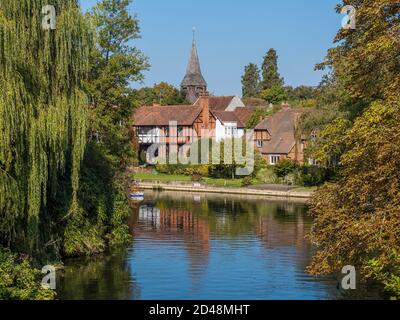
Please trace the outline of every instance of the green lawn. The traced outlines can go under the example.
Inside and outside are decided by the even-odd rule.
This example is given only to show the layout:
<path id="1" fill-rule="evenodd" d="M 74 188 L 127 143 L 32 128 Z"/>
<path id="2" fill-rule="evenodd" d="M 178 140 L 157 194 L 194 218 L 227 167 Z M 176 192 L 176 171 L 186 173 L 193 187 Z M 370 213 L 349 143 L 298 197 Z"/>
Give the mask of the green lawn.
<path id="1" fill-rule="evenodd" d="M 299 187 L 301 188 L 296 188 L 292 189 L 292 191 L 303 192 L 313 192 L 318 190 L 318 187 Z"/>
<path id="2" fill-rule="evenodd" d="M 177 181 L 184 182 L 191 181 L 191 177 L 190 176 L 180 175 L 171 175 L 163 174 L 143 173 L 138 173 L 133 175 L 134 179 L 137 180 L 158 181 Z"/>
<path id="3" fill-rule="evenodd" d="M 133 175 L 133 179 L 141 181 L 157 181 L 166 182 L 170 181 L 171 182 L 175 181 L 182 182 L 191 182 L 191 176 L 179 175 L 169 175 L 165 174 L 147 173 L 138 173 Z M 237 187 L 235 188 L 241 187 L 242 179 L 225 179 L 203 178 L 203 182 L 210 186 L 223 187 Z"/>
<path id="4" fill-rule="evenodd" d="M 151 173 L 138 173 L 133 175 L 133 179 L 141 181 L 150 181 L 171 182 L 175 181 L 180 182 L 190 182 L 192 181 L 190 176 L 180 175 L 174 175 Z M 203 183 L 207 184 L 207 185 L 216 187 L 239 188 L 242 186 L 242 179 L 223 179 L 207 178 L 203 178 Z M 319 187 L 303 187 L 299 188 L 296 188 L 291 191 L 306 192 L 311 192 L 316 191 Z M 255 181 L 254 185 L 260 184 L 260 182 Z"/>
<path id="5" fill-rule="evenodd" d="M 225 187 L 238 188 L 242 186 L 242 179 L 233 179 L 235 180 L 229 179 L 221 179 L 207 178 L 203 178 L 204 182 L 208 185 L 218 187 Z"/>

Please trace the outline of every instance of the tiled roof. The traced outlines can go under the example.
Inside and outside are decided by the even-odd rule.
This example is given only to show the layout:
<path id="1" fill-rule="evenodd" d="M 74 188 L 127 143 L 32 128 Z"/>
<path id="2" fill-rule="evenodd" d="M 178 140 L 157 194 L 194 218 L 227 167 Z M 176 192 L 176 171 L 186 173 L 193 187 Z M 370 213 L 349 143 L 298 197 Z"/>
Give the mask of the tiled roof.
<path id="1" fill-rule="evenodd" d="M 257 109 L 256 107 L 246 107 L 244 108 L 236 108 L 234 112 L 240 121 L 244 126 L 245 127 L 247 123 L 250 119 L 252 115 Z"/>
<path id="2" fill-rule="evenodd" d="M 223 123 L 232 122 L 236 122 L 238 128 L 245 128 L 248 121 L 253 113 L 256 109 L 254 108 L 238 108 L 234 110 L 236 111 L 222 111 L 214 109 L 211 109 L 212 114 Z"/>
<path id="3" fill-rule="evenodd" d="M 168 126 L 171 121 L 177 121 L 179 126 L 191 126 L 196 120 L 199 116 L 202 111 L 202 108 L 198 106 L 188 105 L 184 106 L 182 105 L 180 106 L 154 106 L 156 107 L 146 106 L 140 107 L 135 113 L 133 117 L 134 125 L 137 126 Z"/>
<path id="4" fill-rule="evenodd" d="M 244 125 L 240 120 L 235 113 L 236 112 L 220 111 L 212 111 L 212 114 L 223 123 L 237 123 L 238 128 L 243 128 L 244 126 Z"/>
<path id="5" fill-rule="evenodd" d="M 303 111 L 299 109 L 284 108 L 279 112 L 267 118 L 260 123 L 256 128 L 256 130 L 268 130 L 271 136 L 271 140 L 264 143 L 262 150 L 262 153 L 267 154 L 288 154 L 292 150 L 296 143 L 295 136 L 295 126 L 299 113 L 300 115 Z"/>
<path id="6" fill-rule="evenodd" d="M 235 97 L 236 96 L 220 96 L 216 97 L 209 97 L 209 101 L 210 109 L 213 111 L 225 111 L 228 107 L 232 101 Z M 194 104 L 194 105 L 198 105 L 199 104 L 199 100 L 197 100 Z"/>

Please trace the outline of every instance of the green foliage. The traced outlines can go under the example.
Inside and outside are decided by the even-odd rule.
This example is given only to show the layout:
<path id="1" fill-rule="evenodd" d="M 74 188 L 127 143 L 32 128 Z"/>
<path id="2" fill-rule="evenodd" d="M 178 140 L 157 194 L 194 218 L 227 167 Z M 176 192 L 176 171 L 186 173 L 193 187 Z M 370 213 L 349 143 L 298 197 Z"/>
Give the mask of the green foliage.
<path id="1" fill-rule="evenodd" d="M 102 147 L 104 152 L 115 167 L 119 166 L 124 167 L 130 164 L 135 156 L 134 149 L 129 132 L 131 124 L 130 119 L 135 106 L 135 91 L 131 88 L 130 83 L 143 80 L 143 71 L 149 68 L 147 60 L 139 50 L 131 45 L 134 40 L 140 38 L 140 30 L 137 17 L 129 15 L 129 6 L 133 0 L 102 0 L 96 5 L 88 16 L 95 26 L 97 45 L 91 56 L 91 63 L 90 77 L 87 83 L 87 90 L 89 94 L 91 103 L 90 114 L 90 141 L 99 143 Z"/>
<path id="2" fill-rule="evenodd" d="M 286 93 L 287 91 L 288 100 L 292 102 L 293 101 L 301 101 L 305 100 L 314 99 L 316 95 L 316 90 L 314 87 L 306 86 L 303 85 L 298 87 L 294 88 L 290 86 L 285 87 Z"/>
<path id="3" fill-rule="evenodd" d="M 55 298 L 55 292 L 41 287 L 41 280 L 43 276 L 40 271 L 34 268 L 30 263 L 27 258 L 19 258 L 8 249 L 6 249 L 0 246 L 0 300 L 51 300 Z"/>
<path id="4" fill-rule="evenodd" d="M 74 222 L 68 225 L 64 232 L 64 237 L 63 250 L 65 255 L 70 256 L 89 255 L 95 253 L 101 253 L 109 246 L 113 246 L 127 243 L 131 239 L 127 225 L 127 221 L 130 211 L 128 206 L 125 192 L 122 177 L 117 177 L 118 173 L 113 170 L 110 163 L 103 153 L 102 149 L 97 144 L 89 144 L 87 148 L 82 166 L 79 193 L 79 215 L 76 215 Z"/>
<path id="5" fill-rule="evenodd" d="M 373 259 L 367 262 L 366 266 L 366 270 L 368 274 L 368 277 L 375 278 L 384 285 L 384 289 L 391 295 L 391 299 L 395 300 L 400 299 L 400 254 L 393 250 L 393 253 L 391 261 L 393 261 L 394 266 L 391 271 L 377 259 Z"/>
<path id="6" fill-rule="evenodd" d="M 272 111 L 264 107 L 265 108 L 260 108 L 257 108 L 255 112 L 253 112 L 250 118 L 247 122 L 246 125 L 246 129 L 253 129 L 266 117 L 271 115 L 272 113 Z"/>
<path id="7" fill-rule="evenodd" d="M 319 186 L 332 179 L 333 173 L 328 169 L 322 167 L 314 166 L 301 166 L 298 170 L 294 171 L 294 184 L 308 187 Z"/>
<path id="8" fill-rule="evenodd" d="M 198 175 L 202 177 L 208 177 L 209 175 L 210 165 L 188 165 L 178 164 L 174 165 L 170 164 L 158 164 L 155 166 L 158 173 L 166 174 L 171 175 L 185 175 L 189 176 Z"/>
<path id="9" fill-rule="evenodd" d="M 280 85 L 275 85 L 265 90 L 264 90 L 260 93 L 260 97 L 268 102 L 273 104 L 277 104 L 281 103 L 286 100 L 287 100 L 287 94 L 284 87 Z"/>
<path id="10" fill-rule="evenodd" d="M 273 167 L 274 173 L 279 177 L 281 178 L 284 177 L 293 172 L 298 168 L 298 164 L 288 159 L 284 159 L 280 161 L 274 166 Z"/>
<path id="11" fill-rule="evenodd" d="M 252 185 L 253 183 L 253 177 L 251 176 L 246 176 L 246 177 L 242 179 L 241 186 L 243 187 L 247 187 Z"/>
<path id="12" fill-rule="evenodd" d="M 260 169 L 260 170 L 257 174 L 256 179 L 259 183 L 264 184 L 284 184 L 284 179 L 277 177 L 272 167 L 273 166 L 268 166 L 268 167 Z"/>
<path id="13" fill-rule="evenodd" d="M 183 95 L 178 89 L 171 85 L 165 82 L 160 82 L 162 83 L 156 84 L 152 87 L 147 87 L 139 89 L 134 92 L 134 98 L 138 106 L 151 106 L 155 103 L 166 106 L 167 105 L 179 105 L 187 103 Z"/>
<path id="14" fill-rule="evenodd" d="M 261 89 L 264 90 L 270 89 L 274 87 L 283 87 L 284 81 L 280 76 L 278 69 L 278 58 L 276 50 L 271 48 L 267 53 L 264 59 L 262 66 L 262 78 Z"/>
<path id="15" fill-rule="evenodd" d="M 252 97 L 256 97 L 259 95 L 260 89 L 260 72 L 257 65 L 252 63 L 248 64 L 250 65 L 245 66 L 245 71 L 243 76 L 242 77 L 242 94 L 244 98 Z"/>
<path id="16" fill-rule="evenodd" d="M 47 230 L 57 221 L 46 205 L 50 197 L 54 197 L 60 189 L 67 190 L 68 205 L 66 209 L 72 218 L 77 205 L 80 165 L 84 152 L 86 141 L 87 115 L 86 109 L 87 101 L 84 91 L 83 81 L 87 75 L 92 38 L 89 26 L 80 11 L 75 0 L 29 1 L 1 0 L 0 5 L 0 12 L 3 18 L 0 27 L 0 126 L 1 135 L 0 146 L 0 242 L 31 253 L 39 250 L 41 239 L 41 231 Z M 54 5 L 57 9 L 57 30 L 43 31 L 41 24 L 41 12 L 43 5 Z"/>

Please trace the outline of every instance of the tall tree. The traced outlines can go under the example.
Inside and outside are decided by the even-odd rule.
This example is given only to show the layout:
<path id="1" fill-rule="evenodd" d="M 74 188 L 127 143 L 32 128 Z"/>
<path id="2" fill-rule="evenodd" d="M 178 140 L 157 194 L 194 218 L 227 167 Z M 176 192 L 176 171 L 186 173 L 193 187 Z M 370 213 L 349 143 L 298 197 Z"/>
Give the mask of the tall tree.
<path id="1" fill-rule="evenodd" d="M 0 241 L 5 245 L 35 253 L 40 250 L 39 243 L 50 239 L 41 239 L 42 233 L 61 220 L 52 210 L 48 210 L 47 203 L 63 190 L 66 204 L 65 223 L 75 218 L 77 212 L 80 165 L 84 153 L 86 141 L 87 115 L 86 109 L 87 99 L 83 89 L 83 81 L 87 74 L 89 61 L 91 37 L 90 29 L 79 8 L 76 0 L 19 0 L 1 0 L 0 6 L 0 172 Z M 42 26 L 42 8 L 47 5 L 54 5 L 57 10 L 56 30 L 44 30 Z"/>
<path id="2" fill-rule="evenodd" d="M 260 72 L 258 67 L 256 64 L 250 63 L 249 65 L 245 66 L 245 71 L 243 76 L 242 77 L 242 94 L 244 98 L 257 97 L 259 97 L 258 96 L 260 92 Z"/>
<path id="3" fill-rule="evenodd" d="M 146 70 L 149 66 L 146 58 L 136 47 L 132 46 L 132 41 L 140 37 L 140 31 L 137 17 L 129 15 L 129 10 L 132 0 L 101 0 L 94 8 L 90 15 L 92 17 L 97 30 L 97 49 L 92 56 L 90 78 L 88 84 L 88 89 L 92 104 L 91 115 L 91 141 L 100 144 L 114 165 L 124 167 L 129 161 L 132 156 L 133 147 L 129 136 L 130 118 L 135 105 L 133 96 L 134 90 L 129 86 L 133 82 L 143 80 L 142 71 Z"/>
<path id="4" fill-rule="evenodd" d="M 136 91 L 134 97 L 139 106 L 144 106 L 142 105 L 150 106 L 156 103 L 162 105 L 178 105 L 186 103 L 185 99 L 180 90 L 169 84 L 165 82 L 160 82 L 162 83 L 156 84 L 152 87 L 148 87 L 142 88 Z"/>
<path id="5" fill-rule="evenodd" d="M 345 142 L 345 151 L 341 157 L 340 179 L 333 183 L 328 184 L 318 191 L 313 199 L 311 211 L 316 220 L 310 239 L 317 245 L 318 251 L 309 270 L 314 273 L 327 273 L 339 271 L 346 265 L 355 265 L 363 279 L 372 279 L 380 282 L 391 295 L 400 297 L 400 181 L 399 177 L 400 165 L 399 159 L 400 133 L 399 121 L 400 99 L 400 47 L 399 42 L 400 20 L 398 2 L 386 0 L 349 0 L 338 6 L 338 12 L 344 5 L 353 5 L 356 9 L 357 26 L 354 30 L 341 29 L 335 38 L 339 45 L 330 50 L 325 65 L 331 66 L 341 87 L 355 102 L 363 106 L 350 129 L 343 131 L 344 137 L 334 138 L 339 133 L 335 130 L 331 135 L 327 130 L 325 138 L 331 141 L 331 145 Z"/>
<path id="6" fill-rule="evenodd" d="M 273 87 L 280 86 L 284 86 L 284 81 L 281 77 L 278 71 L 278 58 L 277 53 L 275 49 L 271 48 L 267 53 L 264 58 L 262 66 L 262 81 L 261 85 L 263 90 L 271 89 Z"/>

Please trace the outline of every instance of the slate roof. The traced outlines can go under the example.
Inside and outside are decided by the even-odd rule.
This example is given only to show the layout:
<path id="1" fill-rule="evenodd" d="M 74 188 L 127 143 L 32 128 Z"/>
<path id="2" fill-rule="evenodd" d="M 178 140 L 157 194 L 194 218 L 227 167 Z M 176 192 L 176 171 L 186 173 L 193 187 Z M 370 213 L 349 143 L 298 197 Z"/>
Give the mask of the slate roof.
<path id="1" fill-rule="evenodd" d="M 192 126 L 202 111 L 202 108 L 198 106 L 188 105 L 180 105 L 178 106 L 145 106 L 141 107 L 134 113 L 133 120 L 135 126 L 168 126 L 170 121 L 177 121 L 178 126 Z"/>
<path id="2" fill-rule="evenodd" d="M 193 40 L 191 52 L 186 72 L 186 74 L 181 84 L 182 87 L 191 86 L 207 87 L 207 84 L 203 76 L 201 71 L 199 59 L 197 51 L 196 42 Z"/>
<path id="3" fill-rule="evenodd" d="M 285 108 L 279 112 L 267 118 L 260 123 L 255 129 L 258 130 L 268 130 L 271 136 L 271 140 L 267 141 L 263 144 L 262 153 L 265 154 L 289 154 L 295 145 L 296 144 L 295 135 L 295 124 L 299 115 L 303 112 L 301 109 L 297 109 Z"/>

